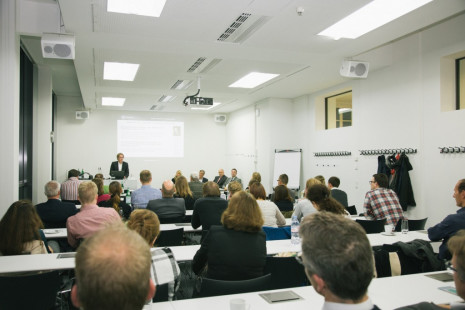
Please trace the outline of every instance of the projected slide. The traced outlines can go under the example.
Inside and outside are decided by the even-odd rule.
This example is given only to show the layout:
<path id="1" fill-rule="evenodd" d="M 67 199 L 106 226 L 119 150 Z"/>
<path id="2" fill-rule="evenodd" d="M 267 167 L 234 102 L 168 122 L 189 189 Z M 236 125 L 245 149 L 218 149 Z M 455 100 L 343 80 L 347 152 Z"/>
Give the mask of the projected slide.
<path id="1" fill-rule="evenodd" d="M 117 151 L 124 153 L 126 157 L 178 157 L 184 157 L 184 123 L 173 121 L 151 121 L 129 120 L 117 120 Z"/>

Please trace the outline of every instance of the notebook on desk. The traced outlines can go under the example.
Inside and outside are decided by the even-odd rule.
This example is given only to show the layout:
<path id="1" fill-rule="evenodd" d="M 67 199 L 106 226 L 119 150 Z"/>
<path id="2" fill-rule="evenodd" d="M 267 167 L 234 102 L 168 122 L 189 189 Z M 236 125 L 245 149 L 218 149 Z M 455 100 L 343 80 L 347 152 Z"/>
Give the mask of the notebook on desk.
<path id="1" fill-rule="evenodd" d="M 303 298 L 294 292 L 289 290 L 287 291 L 283 291 L 270 293 L 266 293 L 258 294 L 269 303 L 283 302 L 285 301 L 298 300 L 303 299 Z"/>
<path id="2" fill-rule="evenodd" d="M 425 276 L 444 282 L 449 282 L 454 280 L 452 274 L 448 272 L 441 272 L 443 273 L 439 273 L 426 275 Z"/>
<path id="3" fill-rule="evenodd" d="M 76 252 L 71 252 L 67 253 L 62 253 L 58 254 L 57 259 L 66 258 L 74 258 L 76 254 Z"/>

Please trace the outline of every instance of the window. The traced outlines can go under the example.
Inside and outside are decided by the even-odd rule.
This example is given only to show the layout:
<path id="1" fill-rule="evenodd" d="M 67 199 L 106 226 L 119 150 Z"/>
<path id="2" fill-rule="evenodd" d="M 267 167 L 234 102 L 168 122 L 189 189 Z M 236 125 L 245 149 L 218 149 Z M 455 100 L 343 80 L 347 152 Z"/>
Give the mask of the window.
<path id="1" fill-rule="evenodd" d="M 331 96 L 325 98 L 325 104 L 326 124 L 325 129 L 339 128 L 344 127 L 352 126 L 352 91 L 348 91 Z"/>
<path id="2" fill-rule="evenodd" d="M 457 59 L 456 60 L 456 110 L 465 109 L 465 57 Z"/>

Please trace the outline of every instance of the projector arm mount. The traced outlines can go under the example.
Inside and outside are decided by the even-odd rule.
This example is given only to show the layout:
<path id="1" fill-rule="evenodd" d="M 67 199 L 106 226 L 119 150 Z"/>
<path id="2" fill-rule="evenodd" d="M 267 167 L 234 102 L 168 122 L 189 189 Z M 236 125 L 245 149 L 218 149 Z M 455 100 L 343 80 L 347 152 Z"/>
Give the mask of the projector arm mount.
<path id="1" fill-rule="evenodd" d="M 198 90 L 196 94 L 188 96 L 185 97 L 183 101 L 184 106 L 188 106 L 189 104 L 190 98 L 194 98 L 199 95 L 200 91 L 200 77 L 198 77 Z"/>

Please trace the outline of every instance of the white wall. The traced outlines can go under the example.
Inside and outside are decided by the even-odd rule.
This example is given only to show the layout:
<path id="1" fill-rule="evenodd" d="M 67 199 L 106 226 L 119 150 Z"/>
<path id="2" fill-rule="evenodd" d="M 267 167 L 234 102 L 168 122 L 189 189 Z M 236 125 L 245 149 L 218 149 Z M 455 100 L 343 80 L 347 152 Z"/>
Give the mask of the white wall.
<path id="1" fill-rule="evenodd" d="M 154 186 L 161 187 L 163 180 L 172 178 L 178 169 L 187 177 L 193 172 L 198 172 L 200 168 L 206 170 L 206 178 L 213 179 L 217 174 L 218 169 L 224 167 L 226 155 L 226 124 L 214 122 L 213 115 L 172 113 L 112 111 L 108 110 L 99 110 L 91 111 L 89 120 L 75 120 L 75 111 L 82 109 L 82 98 L 60 96 L 58 99 L 56 139 L 57 155 L 57 177 L 60 182 L 65 181 L 67 171 L 72 168 L 85 170 L 93 175 L 98 172 L 98 167 L 102 168 L 104 174 L 108 175 L 111 162 L 116 160 L 117 149 L 117 120 L 124 119 L 150 120 L 153 118 L 180 121 L 184 121 L 184 129 L 185 141 L 183 158 L 158 158 L 146 159 L 125 157 L 125 161 L 129 162 L 130 174 L 137 179 L 141 170 L 148 169 L 152 172 Z"/>

